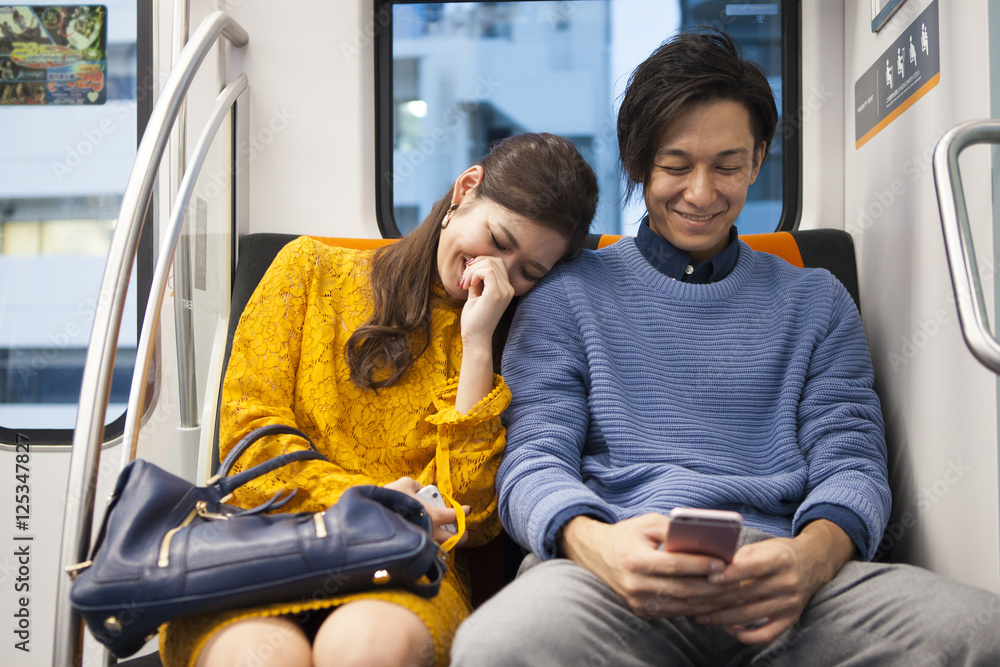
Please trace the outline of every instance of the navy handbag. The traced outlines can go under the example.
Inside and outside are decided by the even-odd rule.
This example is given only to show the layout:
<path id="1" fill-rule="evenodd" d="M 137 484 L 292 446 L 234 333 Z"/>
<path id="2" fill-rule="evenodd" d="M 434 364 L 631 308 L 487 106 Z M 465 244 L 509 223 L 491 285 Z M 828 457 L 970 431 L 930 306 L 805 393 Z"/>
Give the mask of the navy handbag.
<path id="1" fill-rule="evenodd" d="M 184 616 L 286 601 L 290 602 L 385 587 L 402 587 L 426 598 L 437 595 L 446 566 L 446 555 L 431 538 L 431 522 L 421 503 L 405 494 L 376 486 L 351 486 L 332 507 L 320 513 L 264 513 L 284 505 L 294 493 L 278 494 L 257 508 L 245 510 L 224 503 L 233 490 L 252 479 L 294 461 L 325 459 L 315 448 L 287 453 L 234 475 L 227 474 L 240 455 L 258 438 L 282 432 L 308 438 L 292 427 L 275 425 L 259 428 L 237 443 L 207 486 L 198 487 L 143 460 L 134 460 L 121 472 L 89 560 L 67 569 L 72 577 L 71 604 L 85 620 L 94 637 L 118 657 L 130 656 L 141 648 L 163 622 Z"/>

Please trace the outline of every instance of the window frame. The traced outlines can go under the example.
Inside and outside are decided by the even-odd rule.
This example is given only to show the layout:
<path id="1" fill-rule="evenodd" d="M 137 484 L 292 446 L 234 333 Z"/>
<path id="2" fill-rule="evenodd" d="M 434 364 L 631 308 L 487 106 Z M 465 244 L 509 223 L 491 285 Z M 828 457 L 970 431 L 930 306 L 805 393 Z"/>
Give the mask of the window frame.
<path id="1" fill-rule="evenodd" d="M 776 0 L 781 7 L 782 81 L 781 120 L 776 131 L 782 133 L 782 212 L 775 231 L 790 231 L 797 228 L 800 222 L 802 205 L 802 150 L 801 123 L 796 121 L 801 106 L 801 0 Z M 394 215 L 393 168 L 394 120 L 393 79 L 393 37 L 392 14 L 394 5 L 425 4 L 427 0 L 373 0 L 374 13 L 373 18 L 375 46 L 375 205 L 378 228 L 384 238 L 398 238 L 402 236 Z M 443 4 L 476 0 L 443 0 Z M 786 118 L 795 121 L 786 126 Z M 536 0 L 510 0 L 524 2 Z"/>
<path id="2" fill-rule="evenodd" d="M 137 128 L 136 147 L 141 140 L 153 109 L 155 92 L 153 35 L 154 25 L 154 4 L 152 0 L 137 0 L 136 44 Z M 137 298 L 137 329 L 141 328 L 153 277 L 154 249 L 154 206 L 148 206 L 144 218 L 142 231 L 138 243 L 135 261 Z M 0 449 L 13 449 L 20 445 L 28 444 L 32 447 L 70 447 L 75 429 L 27 429 L 0 425 Z M 117 419 L 105 425 L 103 443 L 107 444 L 121 437 L 124 431 L 127 409 Z M 155 360 L 150 375 L 154 384 L 158 386 L 158 375 Z M 156 393 L 154 388 L 147 391 L 147 403 L 144 410 L 150 405 Z"/>

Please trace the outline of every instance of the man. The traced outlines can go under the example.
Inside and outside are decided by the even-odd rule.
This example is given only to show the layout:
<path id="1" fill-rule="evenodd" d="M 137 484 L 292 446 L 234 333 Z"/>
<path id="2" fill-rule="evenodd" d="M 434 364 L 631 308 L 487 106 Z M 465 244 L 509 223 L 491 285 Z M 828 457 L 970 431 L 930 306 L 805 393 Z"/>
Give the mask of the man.
<path id="1" fill-rule="evenodd" d="M 800 270 L 739 242 L 734 224 L 773 138 L 778 114 L 765 76 L 724 33 L 680 34 L 659 48 L 633 72 L 618 115 L 619 145 L 630 193 L 641 188 L 648 214 L 636 236 L 558 268 L 520 303 L 504 355 L 503 372 L 514 397 L 506 416 L 508 445 L 497 480 L 501 517 L 510 536 L 531 550 L 516 580 L 478 610 L 460 629 L 452 653 L 453 665 L 684 665 L 1000 664 L 1000 597 L 909 566 L 866 563 L 875 553 L 891 509 L 883 426 L 867 344 L 857 309 L 842 285 L 825 270 Z M 736 511 L 745 519 L 741 545 L 730 565 L 715 557 L 663 551 L 669 522 L 665 515 L 676 506 Z"/>

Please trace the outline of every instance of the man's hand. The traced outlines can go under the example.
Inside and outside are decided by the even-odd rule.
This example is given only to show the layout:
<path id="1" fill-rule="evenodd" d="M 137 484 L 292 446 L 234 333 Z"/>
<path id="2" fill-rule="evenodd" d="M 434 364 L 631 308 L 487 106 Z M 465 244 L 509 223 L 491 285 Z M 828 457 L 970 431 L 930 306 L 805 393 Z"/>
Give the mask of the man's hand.
<path id="1" fill-rule="evenodd" d="M 774 538 L 746 545 L 739 549 L 732 563 L 723 572 L 710 575 L 707 580 L 713 584 L 736 585 L 735 589 L 721 596 L 713 598 L 713 602 L 726 604 L 726 608 L 696 616 L 699 622 L 723 625 L 732 636 L 745 643 L 768 643 L 796 623 L 813 594 L 824 584 L 831 580 L 854 554 L 854 543 L 837 525 L 824 519 L 809 523 L 796 538 Z"/>
<path id="2" fill-rule="evenodd" d="M 658 551 L 664 540 L 669 520 L 662 515 L 648 514 L 614 524 L 607 524 L 582 516 L 572 519 L 564 529 L 561 545 L 563 553 L 605 581 L 638 614 L 665 618 L 693 615 L 699 622 L 724 625 L 729 633 L 744 643 L 769 643 L 795 623 L 815 591 L 833 578 L 854 553 L 853 543 L 837 525 L 825 520 L 812 522 L 795 538 L 773 538 L 741 547 L 730 565 L 706 556 Z"/>
<path id="3" fill-rule="evenodd" d="M 561 545 L 564 554 L 599 577 L 618 593 L 635 613 L 646 616 L 665 617 L 706 614 L 725 608 L 727 597 L 739 587 L 740 583 L 710 583 L 708 577 L 713 574 L 722 574 L 726 564 L 718 559 L 699 555 L 664 552 L 658 549 L 665 539 L 669 520 L 661 514 L 648 514 L 612 524 L 606 524 L 584 516 L 574 517 L 564 528 Z"/>

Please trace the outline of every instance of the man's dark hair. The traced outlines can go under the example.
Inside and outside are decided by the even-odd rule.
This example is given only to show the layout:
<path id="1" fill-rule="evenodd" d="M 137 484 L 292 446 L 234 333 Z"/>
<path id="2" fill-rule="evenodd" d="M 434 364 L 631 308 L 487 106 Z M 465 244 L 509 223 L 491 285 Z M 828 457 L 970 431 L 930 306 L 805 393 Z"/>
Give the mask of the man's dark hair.
<path id="1" fill-rule="evenodd" d="M 665 42 L 634 70 L 628 82 L 618 114 L 617 129 L 620 157 L 626 184 L 625 200 L 630 199 L 640 184 L 644 185 L 652 172 L 655 153 L 664 130 L 692 105 L 712 101 L 732 100 L 741 103 L 748 111 L 756 149 L 762 142 L 765 146 L 761 161 L 765 160 L 776 129 L 778 114 L 772 90 L 760 66 L 744 58 L 737 44 L 726 34 L 713 29 L 699 29 L 699 32 L 682 32 Z"/>

